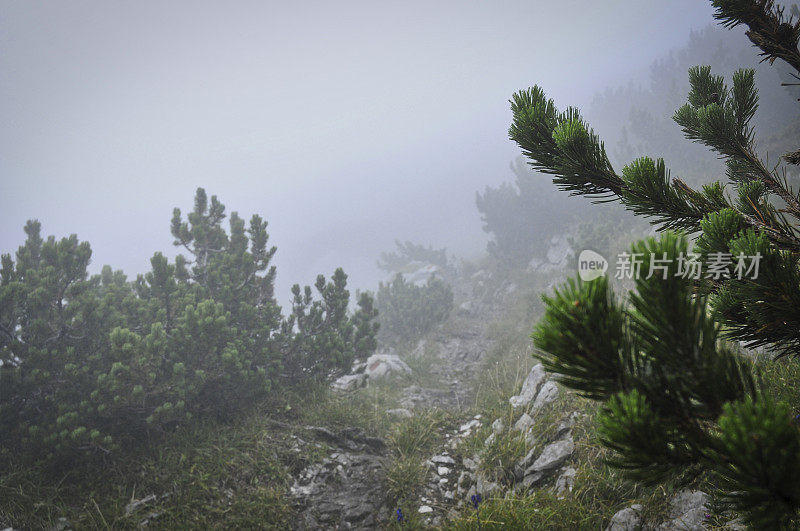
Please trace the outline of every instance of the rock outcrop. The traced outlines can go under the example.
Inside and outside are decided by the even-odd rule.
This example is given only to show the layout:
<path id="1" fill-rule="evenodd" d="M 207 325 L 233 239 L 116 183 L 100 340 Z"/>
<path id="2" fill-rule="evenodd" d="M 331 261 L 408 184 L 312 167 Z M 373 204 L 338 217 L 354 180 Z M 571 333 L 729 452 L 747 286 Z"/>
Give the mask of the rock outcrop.
<path id="1" fill-rule="evenodd" d="M 382 440 L 366 436 L 358 429 L 349 429 L 335 433 L 325 428 L 307 427 L 311 436 L 329 446 L 332 452 L 320 461 L 309 465 L 297 476 L 290 490 L 296 507 L 303 518 L 297 522 L 296 528 L 303 530 L 330 529 L 373 529 L 379 525 L 379 515 L 388 514 L 387 501 L 379 493 L 383 493 L 384 471 L 387 460 L 385 445 Z M 309 444 L 302 440 L 297 440 L 298 448 Z"/>

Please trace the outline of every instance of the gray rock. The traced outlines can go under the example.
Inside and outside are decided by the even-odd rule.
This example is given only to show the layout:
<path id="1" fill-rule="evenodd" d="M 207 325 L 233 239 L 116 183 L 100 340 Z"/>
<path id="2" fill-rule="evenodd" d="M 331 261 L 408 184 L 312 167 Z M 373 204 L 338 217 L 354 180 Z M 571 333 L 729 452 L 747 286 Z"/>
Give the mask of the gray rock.
<path id="1" fill-rule="evenodd" d="M 484 497 L 488 497 L 500 490 L 500 486 L 495 482 L 489 480 L 480 474 L 478 474 L 476 480 L 476 491 Z"/>
<path id="2" fill-rule="evenodd" d="M 549 471 L 555 469 L 568 459 L 574 450 L 574 444 L 573 439 L 569 438 L 554 442 L 545 447 L 541 454 L 531 466 L 525 472 L 526 476 L 531 473 Z"/>
<path id="3" fill-rule="evenodd" d="M 554 265 L 561 266 L 566 265 L 571 249 L 567 235 L 557 235 L 552 238 L 550 242 L 550 246 L 547 251 L 546 255 L 549 262 Z"/>
<path id="4" fill-rule="evenodd" d="M 545 472 L 533 472 L 525 476 L 522 482 L 522 486 L 527 489 L 537 486 L 545 477 Z"/>
<path id="5" fill-rule="evenodd" d="M 707 500 L 707 495 L 701 491 L 685 489 L 675 494 L 669 502 L 670 508 L 668 515 L 670 519 L 656 527 L 656 531 L 701 531 L 705 529 L 703 525 L 706 513 L 705 504 Z"/>
<path id="6" fill-rule="evenodd" d="M 559 391 L 556 383 L 552 381 L 544 383 L 538 393 L 532 407 L 532 411 L 535 412 L 539 410 L 546 405 L 552 403 L 558 396 Z"/>
<path id="7" fill-rule="evenodd" d="M 513 430 L 522 432 L 526 433 L 528 429 L 532 426 L 534 422 L 532 418 L 527 413 L 523 413 L 517 421 L 513 427 Z"/>
<path id="8" fill-rule="evenodd" d="M 484 442 L 484 446 L 487 447 L 494 443 L 496 439 L 496 435 L 492 432 L 486 439 Z"/>
<path id="9" fill-rule="evenodd" d="M 154 502 L 157 498 L 155 494 L 151 494 L 139 500 L 135 500 L 127 504 L 125 508 L 125 515 L 127 516 Z"/>
<path id="10" fill-rule="evenodd" d="M 454 465 L 456 464 L 455 460 L 451 457 L 446 455 L 438 455 L 431 458 L 431 462 L 432 462 L 438 465 Z"/>
<path id="11" fill-rule="evenodd" d="M 477 419 L 473 419 L 464 424 L 460 426 L 459 430 L 462 434 L 466 434 L 470 432 L 475 428 L 479 428 L 481 426 L 481 422 Z"/>
<path id="12" fill-rule="evenodd" d="M 516 462 L 516 467 L 520 469 L 520 474 L 523 474 L 525 469 L 532 465 L 535 459 L 536 448 L 531 448 L 528 452 L 525 457 Z"/>
<path id="13" fill-rule="evenodd" d="M 394 409 L 390 409 L 386 411 L 387 415 L 405 418 L 409 418 L 413 417 L 413 413 L 407 409 L 403 408 L 398 408 Z"/>
<path id="14" fill-rule="evenodd" d="M 444 466 L 439 466 L 437 469 L 437 474 L 440 476 L 444 476 L 448 475 L 451 471 L 451 469 Z"/>
<path id="15" fill-rule="evenodd" d="M 395 354 L 381 354 L 375 353 L 366 360 L 366 366 L 364 372 L 370 380 L 384 377 L 393 374 L 411 374 L 411 368 Z"/>
<path id="16" fill-rule="evenodd" d="M 491 425 L 493 433 L 496 435 L 499 435 L 504 431 L 505 427 L 504 423 L 502 419 L 498 418 Z"/>
<path id="17" fill-rule="evenodd" d="M 635 531 L 641 528 L 641 514 L 642 506 L 639 504 L 635 504 L 630 507 L 621 510 L 615 513 L 605 531 Z"/>
<path id="18" fill-rule="evenodd" d="M 54 525 L 50 529 L 50 531 L 65 531 L 73 529 L 70 521 L 65 517 L 59 517 L 56 521 Z"/>
<path id="19" fill-rule="evenodd" d="M 433 512 L 433 508 L 427 505 L 423 505 L 419 507 L 418 512 L 418 513 L 423 514 L 428 514 Z"/>
<path id="20" fill-rule="evenodd" d="M 556 480 L 555 488 L 556 494 L 560 499 L 564 498 L 565 494 L 572 492 L 577 471 L 572 467 L 567 467 Z"/>
<path id="21" fill-rule="evenodd" d="M 142 520 L 140 520 L 137 526 L 139 528 L 145 528 L 150 526 L 156 520 L 161 516 L 161 512 L 152 511 L 147 513 Z"/>
<path id="22" fill-rule="evenodd" d="M 522 388 L 519 395 L 515 395 L 508 400 L 514 408 L 527 407 L 534 398 L 541 384 L 545 378 L 545 373 L 543 365 L 540 363 L 533 367 L 523 383 Z"/>
<path id="23" fill-rule="evenodd" d="M 351 374 L 342 376 L 334 381 L 331 385 L 334 389 L 342 391 L 355 389 L 365 386 L 367 379 L 367 375 L 363 372 L 358 374 Z"/>
<path id="24" fill-rule="evenodd" d="M 557 428 L 556 434 L 556 438 L 561 438 L 568 434 L 575 425 L 580 416 L 580 412 L 574 411 L 576 412 L 571 413 L 568 417 L 560 422 Z"/>
<path id="25" fill-rule="evenodd" d="M 335 433 L 320 427 L 307 427 L 307 431 L 335 449 L 321 461 L 310 465 L 299 473 L 290 488 L 294 509 L 302 516 L 296 527 L 302 529 L 372 529 L 377 527 L 380 515 L 392 510 L 384 506 L 386 502 L 382 496 L 375 494 L 380 492 L 385 480 L 386 446 L 381 440 L 366 436 L 362 431 L 354 428 L 346 428 Z M 304 442 L 307 450 L 310 445 Z"/>
<path id="26" fill-rule="evenodd" d="M 473 472 L 477 470 L 479 459 L 477 456 L 473 456 L 473 458 L 464 458 L 462 461 L 463 466 L 468 470 Z"/>

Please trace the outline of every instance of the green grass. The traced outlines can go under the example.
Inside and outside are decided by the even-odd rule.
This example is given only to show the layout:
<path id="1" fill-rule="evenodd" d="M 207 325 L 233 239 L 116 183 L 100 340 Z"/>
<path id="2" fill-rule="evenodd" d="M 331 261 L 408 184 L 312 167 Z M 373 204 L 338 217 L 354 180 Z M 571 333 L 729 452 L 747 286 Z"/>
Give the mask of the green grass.
<path id="1" fill-rule="evenodd" d="M 266 420 L 255 414 L 234 425 L 227 426 L 216 423 L 200 423 L 181 429 L 162 444 L 137 448 L 123 458 L 100 461 L 87 461 L 62 473 L 31 466 L 26 467 L 11 465 L 0 478 L 0 522 L 28 529 L 49 528 L 60 517 L 65 517 L 77 528 L 94 528 L 133 529 L 146 514 L 156 511 L 159 515 L 152 524 L 157 528 L 222 528 L 239 527 L 258 522 L 263 526 L 279 528 L 291 521 L 285 493 L 288 479 L 288 466 L 297 456 L 287 453 L 289 446 L 282 434 L 275 434 Z M 154 493 L 158 499 L 130 515 L 125 514 L 125 506 L 134 499 L 141 499 Z"/>
<path id="2" fill-rule="evenodd" d="M 755 368 L 760 372 L 767 391 L 779 401 L 785 402 L 791 406 L 795 413 L 800 413 L 800 387 L 798 383 L 800 379 L 800 361 L 796 358 L 786 357 L 779 359 L 775 359 L 765 354 L 757 356 L 754 362 Z"/>
<path id="3" fill-rule="evenodd" d="M 344 394 L 334 393 L 325 386 L 310 386 L 280 393 L 227 423 L 214 421 L 195 422 L 153 442 L 104 459 L 100 456 L 74 463 L 61 471 L 16 463 L 12 456 L 0 449 L 0 524 L 29 529 L 50 528 L 59 517 L 66 517 L 76 529 L 133 529 L 148 512 L 160 513 L 151 525 L 157 529 L 176 529 L 287 528 L 294 520 L 288 492 L 292 476 L 330 452 L 324 444 L 316 443 L 305 426 L 322 426 L 335 431 L 345 427 L 357 426 L 370 435 L 385 437 L 400 420 L 386 416 L 385 409 L 396 406 L 399 382 L 391 380 L 386 385 L 374 386 Z M 125 515 L 126 504 L 154 493 L 159 498 L 131 515 Z M 302 452 L 293 452 L 294 436 L 309 442 Z M 422 432 L 415 435 L 425 447 Z"/>
<path id="4" fill-rule="evenodd" d="M 405 419 L 395 425 L 387 440 L 393 459 L 387 470 L 387 485 L 390 499 L 409 508 L 418 501 L 427 473 L 425 462 L 444 441 L 444 434 L 455 425 L 451 414 L 441 409 L 416 411 L 413 417 Z"/>

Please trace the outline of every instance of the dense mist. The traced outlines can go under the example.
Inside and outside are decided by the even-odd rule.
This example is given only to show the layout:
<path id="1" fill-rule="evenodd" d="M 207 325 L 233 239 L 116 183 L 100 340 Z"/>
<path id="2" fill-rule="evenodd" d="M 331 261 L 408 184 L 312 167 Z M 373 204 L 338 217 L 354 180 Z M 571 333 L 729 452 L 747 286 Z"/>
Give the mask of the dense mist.
<path id="1" fill-rule="evenodd" d="M 398 238 L 443 247 L 459 255 L 474 256 L 484 251 L 486 240 L 475 205 L 475 192 L 514 178 L 509 166 L 519 151 L 507 137 L 510 95 L 537 82 L 560 104 L 588 107 L 597 94 L 614 87 L 649 83 L 639 77 L 653 60 L 686 43 L 691 32 L 711 24 L 711 5 L 689 0 L 669 3 L 617 1 L 600 5 L 593 2 L 546 2 L 395 4 L 359 2 L 282 5 L 261 2 L 137 4 L 5 2 L 0 7 L 0 94 L 3 118 L 0 133 L 0 250 L 11 253 L 24 241 L 23 226 L 27 219 L 40 219 L 43 233 L 60 237 L 75 233 L 93 246 L 91 272 L 107 263 L 133 277 L 148 270 L 153 251 L 175 255 L 168 226 L 174 206 L 189 211 L 195 189 L 200 185 L 245 218 L 256 212 L 269 221 L 270 243 L 277 245 L 277 298 L 285 304 L 291 283 L 311 283 L 316 275 L 344 266 L 354 286 L 370 288 L 383 278 L 374 260 Z"/>
<path id="2" fill-rule="evenodd" d="M 0 13 L 0 529 L 272 529 L 306 531 L 321 529 L 800 529 L 800 25 L 800 3 L 768 0 L 655 0 L 462 2 L 54 1 L 4 0 Z"/>

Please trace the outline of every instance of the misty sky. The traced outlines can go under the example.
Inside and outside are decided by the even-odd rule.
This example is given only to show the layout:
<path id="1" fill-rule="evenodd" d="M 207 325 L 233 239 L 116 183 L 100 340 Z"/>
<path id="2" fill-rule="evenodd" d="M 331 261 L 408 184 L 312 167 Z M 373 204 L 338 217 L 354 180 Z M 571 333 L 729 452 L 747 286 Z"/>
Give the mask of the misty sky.
<path id="1" fill-rule="evenodd" d="M 315 276 L 343 265 L 355 286 L 374 287 L 383 276 L 373 265 L 380 251 L 392 249 L 395 238 L 446 247 L 460 254 L 478 254 L 486 245 L 474 199 L 476 190 L 514 178 L 507 166 L 519 151 L 507 137 L 510 115 L 508 100 L 515 91 L 539 82 L 560 105 L 588 105 L 595 91 L 622 83 L 659 55 L 686 42 L 690 31 L 713 24 L 711 3 L 700 0 L 650 0 L 483 2 L 155 2 L 47 2 L 4 0 L 0 3 L 0 252 L 14 252 L 24 239 L 22 228 L 28 218 L 39 218 L 46 236 L 76 234 L 93 245 L 92 272 L 108 263 L 132 276 L 149 268 L 149 259 L 156 250 L 175 254 L 168 228 L 173 206 L 188 211 L 198 185 L 246 218 L 256 212 L 268 219 L 272 245 L 277 245 L 278 300 L 286 305 L 290 283 L 312 284 Z"/>

